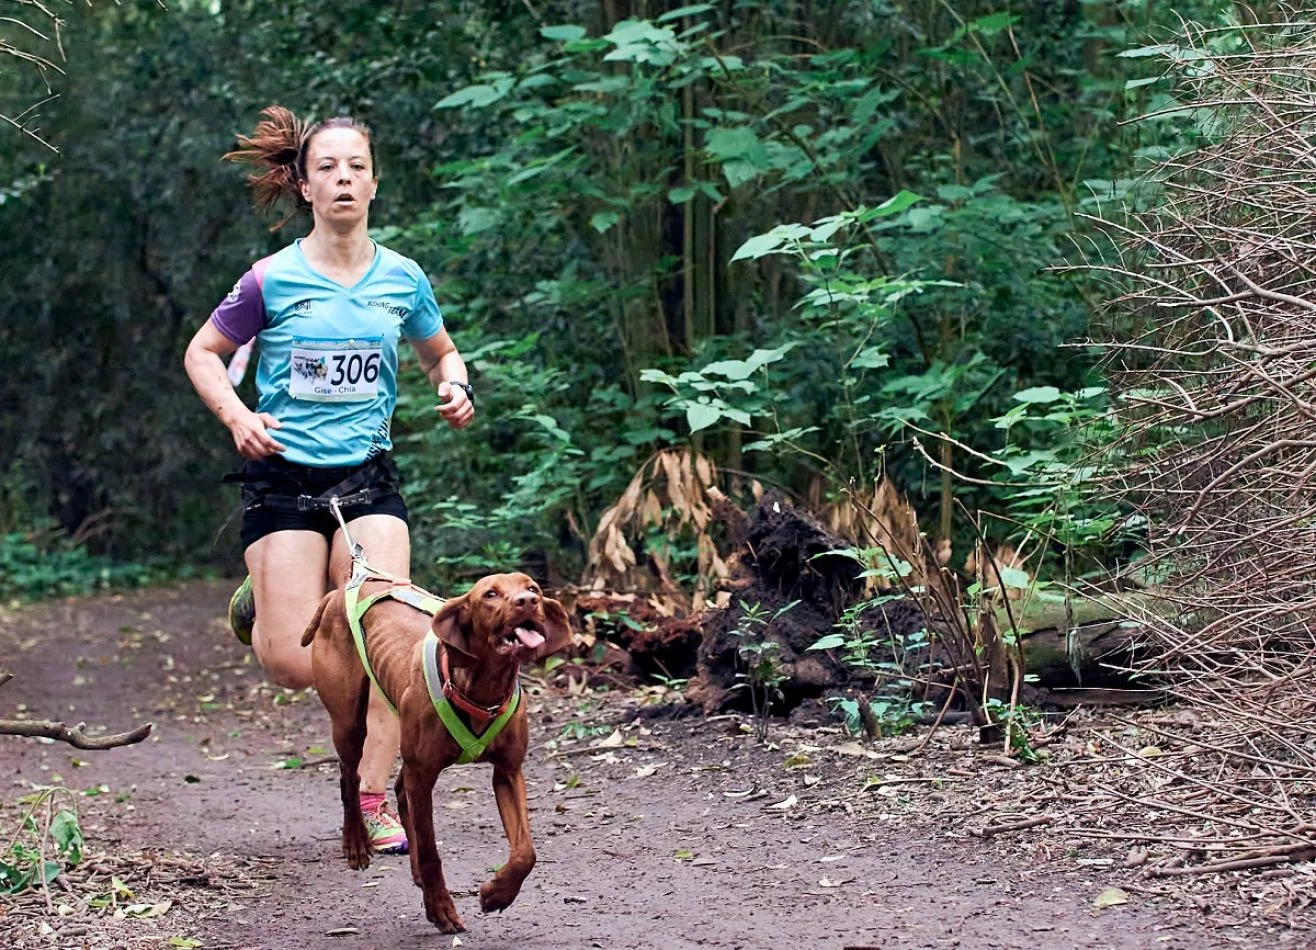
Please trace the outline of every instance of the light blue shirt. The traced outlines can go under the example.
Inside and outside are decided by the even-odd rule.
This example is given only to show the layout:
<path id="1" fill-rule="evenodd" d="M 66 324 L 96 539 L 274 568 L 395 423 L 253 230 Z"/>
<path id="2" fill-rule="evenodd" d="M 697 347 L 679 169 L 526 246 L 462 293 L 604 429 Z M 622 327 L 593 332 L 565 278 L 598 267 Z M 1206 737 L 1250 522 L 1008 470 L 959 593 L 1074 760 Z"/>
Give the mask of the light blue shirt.
<path id="1" fill-rule="evenodd" d="M 397 398 L 398 340 L 426 340 L 443 330 L 443 320 L 428 279 L 417 263 L 378 244 L 368 272 L 350 288 L 317 273 L 307 262 L 299 241 L 254 264 L 212 315 L 212 321 L 225 336 L 239 345 L 256 338 L 259 356 L 255 381 L 259 398 L 256 411 L 268 413 L 282 424 L 270 434 L 287 448 L 283 455 L 288 461 L 314 467 L 354 466 L 392 448 L 390 429 Z"/>

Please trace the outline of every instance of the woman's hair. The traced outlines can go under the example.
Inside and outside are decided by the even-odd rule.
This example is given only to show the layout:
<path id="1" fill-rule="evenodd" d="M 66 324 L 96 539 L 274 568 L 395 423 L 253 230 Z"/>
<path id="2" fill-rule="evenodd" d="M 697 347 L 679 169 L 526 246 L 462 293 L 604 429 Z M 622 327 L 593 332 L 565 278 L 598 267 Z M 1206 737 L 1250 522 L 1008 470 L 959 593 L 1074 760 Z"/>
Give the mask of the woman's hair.
<path id="1" fill-rule="evenodd" d="M 322 131 L 335 128 L 350 128 L 363 135 L 369 144 L 372 170 L 376 168 L 372 133 L 367 125 L 353 118 L 344 116 L 334 117 L 309 125 L 283 106 L 273 105 L 262 110 L 261 119 L 250 136 L 237 135 L 238 149 L 226 153 L 222 158 L 265 168 L 264 172 L 254 172 L 248 176 L 256 210 L 265 212 L 277 205 L 281 199 L 288 199 L 293 208 L 273 229 L 281 228 L 300 211 L 310 206 L 301 194 L 300 183 L 307 178 L 306 164 L 310 142 Z"/>

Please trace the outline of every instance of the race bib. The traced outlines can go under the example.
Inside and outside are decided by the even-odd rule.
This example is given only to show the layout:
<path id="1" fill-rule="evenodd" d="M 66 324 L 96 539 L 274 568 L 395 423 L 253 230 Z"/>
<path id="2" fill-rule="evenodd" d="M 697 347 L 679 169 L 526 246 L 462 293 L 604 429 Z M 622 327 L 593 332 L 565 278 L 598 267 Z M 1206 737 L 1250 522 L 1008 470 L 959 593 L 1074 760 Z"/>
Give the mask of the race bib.
<path id="1" fill-rule="evenodd" d="M 294 340 L 290 355 L 289 394 L 295 398 L 324 402 L 347 401 L 371 401 L 377 396 L 382 354 L 380 342 L 365 340 L 329 341 Z"/>

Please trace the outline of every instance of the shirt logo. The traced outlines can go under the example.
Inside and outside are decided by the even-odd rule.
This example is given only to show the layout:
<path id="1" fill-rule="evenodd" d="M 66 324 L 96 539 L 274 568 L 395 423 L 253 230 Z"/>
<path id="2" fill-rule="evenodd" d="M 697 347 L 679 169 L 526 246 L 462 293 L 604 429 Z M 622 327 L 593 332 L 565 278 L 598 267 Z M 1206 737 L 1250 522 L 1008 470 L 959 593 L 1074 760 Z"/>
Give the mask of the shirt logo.
<path id="1" fill-rule="evenodd" d="M 305 315 L 310 313 L 312 308 L 312 303 L 309 299 L 299 301 L 292 306 L 292 313 Z"/>
<path id="2" fill-rule="evenodd" d="M 400 319 L 404 319 L 408 316 L 410 311 L 407 308 L 381 300 L 373 300 L 367 302 L 367 306 L 378 309 L 382 309 L 391 315 Z"/>
<path id="3" fill-rule="evenodd" d="M 229 302 L 235 302 L 239 299 L 241 291 L 241 281 L 239 280 L 228 294 L 226 298 Z"/>

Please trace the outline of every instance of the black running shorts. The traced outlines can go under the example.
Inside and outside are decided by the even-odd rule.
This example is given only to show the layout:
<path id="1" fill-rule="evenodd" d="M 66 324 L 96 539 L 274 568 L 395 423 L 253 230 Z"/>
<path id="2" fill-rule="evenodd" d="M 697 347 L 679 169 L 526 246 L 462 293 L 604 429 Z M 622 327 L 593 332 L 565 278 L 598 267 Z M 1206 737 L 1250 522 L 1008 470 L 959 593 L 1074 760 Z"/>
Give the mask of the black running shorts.
<path id="1" fill-rule="evenodd" d="M 314 530 L 330 540 L 339 526 L 331 511 L 321 505 L 299 510 L 294 502 L 299 497 L 314 499 L 364 471 L 367 477 L 342 495 L 349 497 L 365 488 L 369 489 L 370 500 L 344 505 L 341 509 L 345 521 L 350 522 L 365 515 L 386 514 L 408 522 L 408 512 L 400 490 L 401 478 L 393 459 L 386 453 L 355 467 L 315 468 L 288 462 L 276 456 L 247 462 L 241 472 L 243 507 L 241 542 L 244 550 L 259 539 L 275 532 L 289 530 Z"/>

